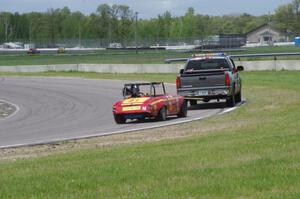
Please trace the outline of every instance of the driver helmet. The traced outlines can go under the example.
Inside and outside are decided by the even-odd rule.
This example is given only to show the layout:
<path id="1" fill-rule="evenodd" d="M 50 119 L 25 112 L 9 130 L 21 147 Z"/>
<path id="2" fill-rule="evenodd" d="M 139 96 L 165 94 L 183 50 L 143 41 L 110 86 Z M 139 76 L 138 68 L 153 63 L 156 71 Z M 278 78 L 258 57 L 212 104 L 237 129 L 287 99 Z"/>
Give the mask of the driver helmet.
<path id="1" fill-rule="evenodd" d="M 140 91 L 138 86 L 137 85 L 133 85 L 131 86 L 132 96 L 138 96 L 138 95 Z"/>

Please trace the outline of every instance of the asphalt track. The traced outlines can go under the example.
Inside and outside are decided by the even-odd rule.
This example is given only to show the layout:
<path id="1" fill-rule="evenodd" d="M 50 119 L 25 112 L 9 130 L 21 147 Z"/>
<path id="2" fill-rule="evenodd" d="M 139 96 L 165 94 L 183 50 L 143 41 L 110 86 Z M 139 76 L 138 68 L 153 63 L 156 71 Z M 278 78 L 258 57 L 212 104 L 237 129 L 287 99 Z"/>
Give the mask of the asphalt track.
<path id="1" fill-rule="evenodd" d="M 141 122 L 132 122 L 122 125 L 115 124 L 112 114 L 112 106 L 113 102 L 122 99 L 121 93 L 121 89 L 125 81 L 111 80 L 96 80 L 77 78 L 51 78 L 29 77 L 0 77 L 0 100 L 6 101 L 16 105 L 16 112 L 8 118 L 0 118 L 0 148 L 2 148 L 53 142 L 61 140 L 75 139 L 120 133 L 143 129 L 151 128 L 185 122 L 203 118 L 226 112 L 225 103 L 215 103 L 201 104 L 189 110 L 187 118 L 170 118 L 164 122 L 155 122 L 151 121 Z M 168 83 L 167 88 L 168 93 L 175 93 L 175 86 Z"/>

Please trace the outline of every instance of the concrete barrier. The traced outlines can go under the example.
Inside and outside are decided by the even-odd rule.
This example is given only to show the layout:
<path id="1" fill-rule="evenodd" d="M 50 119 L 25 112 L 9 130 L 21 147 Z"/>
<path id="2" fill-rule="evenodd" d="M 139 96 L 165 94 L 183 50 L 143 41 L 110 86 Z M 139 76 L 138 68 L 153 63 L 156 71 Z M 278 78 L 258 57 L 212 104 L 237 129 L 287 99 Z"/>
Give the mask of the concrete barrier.
<path id="1" fill-rule="evenodd" d="M 29 73 L 52 71 L 71 71 L 88 72 L 111 73 L 177 73 L 182 67 L 183 69 L 184 64 L 60 64 L 58 65 L 35 65 L 29 66 L 25 65 L 13 66 L 0 66 L 0 72 L 31 72 Z M 240 65 L 244 66 L 245 70 L 248 71 L 274 70 L 278 71 L 281 70 L 300 70 L 300 60 L 272 60 L 270 61 L 237 61 L 235 62 L 237 66 Z"/>
<path id="2" fill-rule="evenodd" d="M 252 71 L 271 70 L 277 71 L 284 70 L 300 70 L 300 60 L 270 60 L 266 61 L 235 61 L 235 63 L 238 67 L 238 65 L 244 66 L 244 67 L 246 71 Z"/>

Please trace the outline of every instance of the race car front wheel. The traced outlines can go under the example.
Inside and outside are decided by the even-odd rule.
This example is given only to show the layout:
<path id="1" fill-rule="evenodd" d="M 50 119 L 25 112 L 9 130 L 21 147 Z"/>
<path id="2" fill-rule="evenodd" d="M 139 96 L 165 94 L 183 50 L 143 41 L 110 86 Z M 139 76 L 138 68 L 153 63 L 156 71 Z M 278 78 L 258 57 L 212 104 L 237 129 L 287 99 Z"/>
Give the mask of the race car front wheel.
<path id="1" fill-rule="evenodd" d="M 122 124 L 126 123 L 126 120 L 123 115 L 114 115 L 115 122 L 118 124 Z"/>

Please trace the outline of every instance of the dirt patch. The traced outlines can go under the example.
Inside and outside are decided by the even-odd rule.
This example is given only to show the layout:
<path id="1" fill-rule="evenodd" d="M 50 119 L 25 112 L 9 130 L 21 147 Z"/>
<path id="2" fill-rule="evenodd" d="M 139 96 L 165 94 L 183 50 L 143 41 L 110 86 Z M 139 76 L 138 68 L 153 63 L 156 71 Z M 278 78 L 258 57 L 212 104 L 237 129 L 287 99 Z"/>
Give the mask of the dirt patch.
<path id="1" fill-rule="evenodd" d="M 3 118 L 7 117 L 11 115 L 16 111 L 16 107 L 13 105 L 6 102 L 0 100 L 0 119 Z"/>

